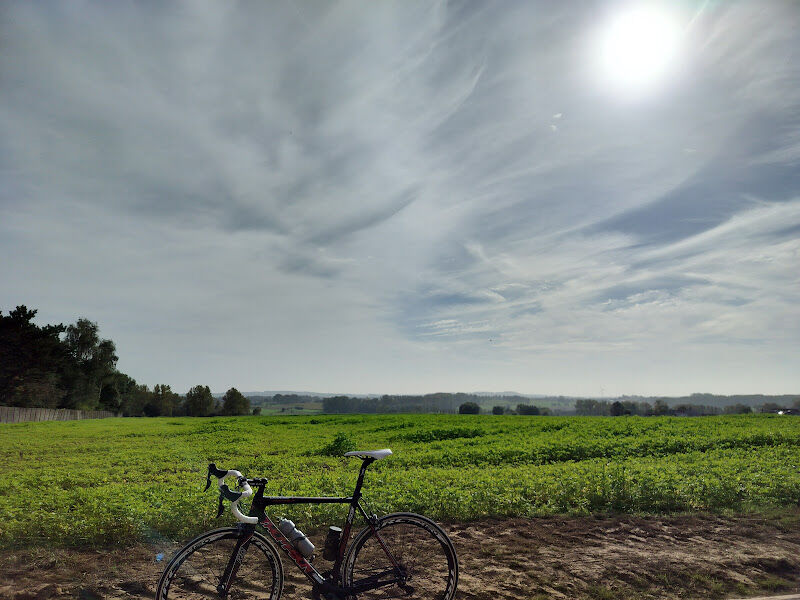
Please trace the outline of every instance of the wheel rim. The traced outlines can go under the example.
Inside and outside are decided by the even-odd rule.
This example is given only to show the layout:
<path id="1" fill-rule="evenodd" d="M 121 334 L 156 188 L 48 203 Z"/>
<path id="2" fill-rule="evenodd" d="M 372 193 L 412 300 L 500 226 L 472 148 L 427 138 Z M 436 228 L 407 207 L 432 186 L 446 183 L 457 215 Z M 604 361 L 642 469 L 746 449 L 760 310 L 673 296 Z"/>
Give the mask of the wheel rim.
<path id="1" fill-rule="evenodd" d="M 161 583 L 159 600 L 184 600 L 217 599 L 224 597 L 218 590 L 221 578 L 236 546 L 237 533 L 229 532 L 200 538 L 189 544 L 186 550 L 176 557 L 167 568 Z M 279 562 L 266 542 L 255 536 L 250 541 L 236 575 L 233 579 L 227 596 L 228 600 L 265 600 L 278 598 L 282 582 Z"/>
<path id="2" fill-rule="evenodd" d="M 358 592 L 358 599 L 385 599 L 392 598 L 446 600 L 453 597 L 457 575 L 456 559 L 449 541 L 433 523 L 407 518 L 398 518 L 381 525 L 377 534 L 388 548 L 400 567 L 399 573 L 384 550 L 379 540 L 372 534 L 358 540 L 348 567 L 347 584 L 351 586 L 367 585 L 379 583 L 386 584 L 375 589 Z"/>

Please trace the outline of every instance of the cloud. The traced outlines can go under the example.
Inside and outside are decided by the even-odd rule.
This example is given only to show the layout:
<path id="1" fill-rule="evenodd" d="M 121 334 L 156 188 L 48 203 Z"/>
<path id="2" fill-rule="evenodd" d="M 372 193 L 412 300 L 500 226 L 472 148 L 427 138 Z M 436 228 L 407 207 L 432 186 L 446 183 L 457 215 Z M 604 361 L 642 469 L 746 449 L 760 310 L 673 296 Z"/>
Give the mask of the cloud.
<path id="1" fill-rule="evenodd" d="M 589 3 L 582 12 L 544 2 L 501 7 L 453 2 L 297 5 L 87 3 L 50 7 L 19 1 L 0 8 L 5 50 L 0 55 L 0 246 L 3 307 L 25 302 L 56 322 L 89 315 L 119 344 L 122 367 L 140 380 L 186 388 L 205 376 L 212 387 L 385 391 L 516 387 L 522 391 L 595 392 L 600 380 L 610 390 L 668 393 L 697 390 L 738 391 L 756 377 L 756 391 L 790 391 L 796 385 L 797 259 L 800 72 L 796 56 L 799 15 L 791 3 L 710 5 L 698 14 L 686 13 L 686 58 L 661 95 L 637 102 L 617 102 L 597 86 L 589 44 L 610 5 Z M 703 351 L 713 367 L 706 375 L 696 366 Z M 744 377 L 741 364 L 757 365 L 757 375 Z M 686 374 L 676 383 L 669 369 Z"/>

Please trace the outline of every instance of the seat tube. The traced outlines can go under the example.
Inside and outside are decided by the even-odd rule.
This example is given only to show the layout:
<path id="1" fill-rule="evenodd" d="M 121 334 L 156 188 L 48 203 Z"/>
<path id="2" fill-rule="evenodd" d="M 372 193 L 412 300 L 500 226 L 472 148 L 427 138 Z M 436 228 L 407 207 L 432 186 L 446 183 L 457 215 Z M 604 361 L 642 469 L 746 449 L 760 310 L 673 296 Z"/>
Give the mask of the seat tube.
<path id="1" fill-rule="evenodd" d="M 338 580 L 340 569 L 349 540 L 353 522 L 357 508 L 363 510 L 359 505 L 359 501 L 361 497 L 361 491 L 367 467 L 376 459 L 368 458 L 363 460 L 355 488 L 352 498 L 340 541 L 336 559 L 333 570 L 335 580 Z"/>

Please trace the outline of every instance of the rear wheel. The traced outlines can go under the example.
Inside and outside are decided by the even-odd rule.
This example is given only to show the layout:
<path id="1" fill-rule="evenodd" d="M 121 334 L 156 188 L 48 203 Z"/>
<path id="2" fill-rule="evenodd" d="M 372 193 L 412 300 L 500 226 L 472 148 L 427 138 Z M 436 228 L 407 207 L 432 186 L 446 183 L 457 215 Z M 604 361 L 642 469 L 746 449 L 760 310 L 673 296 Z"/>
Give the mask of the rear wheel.
<path id="1" fill-rule="evenodd" d="M 446 533 L 430 519 L 410 513 L 397 513 L 379 519 L 376 525 L 376 532 L 368 528 L 359 533 L 347 553 L 343 568 L 343 582 L 346 587 L 355 588 L 357 598 L 364 599 L 404 598 L 408 599 L 451 600 L 455 594 L 458 576 L 458 564 L 455 550 Z"/>
<path id="2" fill-rule="evenodd" d="M 283 572 L 280 559 L 273 545 L 263 536 L 254 532 L 246 532 L 237 528 L 223 528 L 204 533 L 190 542 L 174 556 L 167 566 L 159 581 L 155 600 L 190 600 L 226 598 L 230 600 L 279 600 L 283 584 Z M 233 570 L 228 591 L 224 594 L 224 580 Z M 239 564 L 235 565 L 235 555 L 239 540 Z"/>

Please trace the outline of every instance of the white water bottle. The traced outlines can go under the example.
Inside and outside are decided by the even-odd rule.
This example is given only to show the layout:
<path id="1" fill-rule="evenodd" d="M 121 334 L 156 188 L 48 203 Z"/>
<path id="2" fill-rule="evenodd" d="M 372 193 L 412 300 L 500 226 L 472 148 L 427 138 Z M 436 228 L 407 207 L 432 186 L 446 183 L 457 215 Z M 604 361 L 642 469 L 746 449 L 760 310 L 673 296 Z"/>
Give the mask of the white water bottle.
<path id="1" fill-rule="evenodd" d="M 304 557 L 309 558 L 314 554 L 315 547 L 301 530 L 297 529 L 292 521 L 287 519 L 281 519 L 277 525 L 278 529 L 287 537 L 292 544 Z"/>

